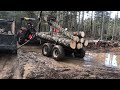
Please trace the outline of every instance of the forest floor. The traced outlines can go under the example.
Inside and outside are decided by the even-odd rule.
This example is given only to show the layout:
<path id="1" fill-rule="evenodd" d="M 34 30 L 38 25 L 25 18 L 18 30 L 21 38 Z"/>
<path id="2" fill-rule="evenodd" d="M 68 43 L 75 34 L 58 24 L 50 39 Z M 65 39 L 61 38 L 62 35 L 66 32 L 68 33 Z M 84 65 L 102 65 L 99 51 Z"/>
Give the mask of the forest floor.
<path id="1" fill-rule="evenodd" d="M 115 48 L 103 49 L 90 50 L 86 50 L 86 56 L 82 59 L 70 57 L 65 57 L 67 58 L 63 61 L 55 61 L 54 59 L 43 56 L 41 52 L 41 47 L 37 46 L 23 46 L 22 48 L 18 50 L 18 54 L 17 56 L 8 54 L 0 54 L 0 79 L 120 79 L 120 70 L 119 66 L 120 58 L 120 49 L 119 47 Z M 116 55 L 117 60 L 116 58 L 117 63 L 116 64 L 112 66 L 112 64 L 107 66 L 105 63 L 105 56 L 109 54 L 107 53 L 111 53 L 115 55 Z"/>

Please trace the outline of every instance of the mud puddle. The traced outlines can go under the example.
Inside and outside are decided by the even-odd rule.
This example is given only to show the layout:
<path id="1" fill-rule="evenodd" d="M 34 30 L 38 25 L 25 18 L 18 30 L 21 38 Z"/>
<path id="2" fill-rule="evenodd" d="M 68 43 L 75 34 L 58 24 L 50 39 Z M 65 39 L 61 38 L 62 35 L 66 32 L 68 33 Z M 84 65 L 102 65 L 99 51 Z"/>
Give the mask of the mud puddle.
<path id="1" fill-rule="evenodd" d="M 93 65 L 94 67 L 94 65 L 97 66 L 104 66 L 114 68 L 120 68 L 120 55 L 119 51 L 118 53 L 113 52 L 103 53 L 104 52 L 99 53 L 90 51 L 86 51 L 86 54 L 84 58 L 83 59 L 77 58 L 71 57 L 73 56 L 67 57 L 66 57 L 64 61 L 59 61 L 59 63 L 63 64 L 63 63 L 75 65 L 79 66 L 82 65 L 88 67 Z M 26 45 L 28 46 L 24 46 L 21 48 L 22 52 L 26 54 L 26 53 L 30 52 L 34 52 L 38 53 L 35 55 L 39 57 L 39 54 L 43 53 L 41 51 L 41 46 L 32 46 L 28 45 L 30 46 Z M 49 59 L 52 59 L 52 57 L 49 57 Z"/>
<path id="2" fill-rule="evenodd" d="M 105 53 L 99 53 L 86 51 L 86 54 L 84 58 L 82 59 L 79 58 L 75 58 L 71 56 L 70 57 L 66 57 L 64 61 L 60 61 L 58 62 L 62 64 L 64 63 L 74 65 L 80 66 L 81 65 L 88 67 L 93 66 L 91 65 L 100 66 L 104 66 L 114 68 L 120 68 L 120 53 L 117 53 L 117 54 L 113 52 Z M 41 52 L 41 46 L 26 46 L 22 47 L 23 54 L 24 53 L 29 52 L 37 52 L 37 54 L 40 54 Z M 52 59 L 51 56 L 50 59 Z"/>
<path id="3" fill-rule="evenodd" d="M 92 53 L 86 52 L 86 56 L 84 58 L 85 61 L 98 64 L 98 65 L 102 65 L 107 67 L 116 68 L 120 68 L 120 55 L 118 54 L 112 53 L 114 52 L 104 53 Z"/>
<path id="4" fill-rule="evenodd" d="M 120 66 L 120 54 L 118 51 L 117 55 L 115 52 L 111 53 L 112 52 L 106 53 L 98 53 L 90 51 L 86 51 L 86 54 L 84 58 L 83 59 L 71 57 L 67 57 L 62 61 L 56 61 L 50 57 L 46 57 L 42 55 L 40 46 L 23 46 L 22 48 L 18 50 L 18 54 L 17 56 L 11 55 L 6 55 L 0 54 L 0 80 L 1 78 L 12 79 L 26 79 L 33 78 L 37 79 L 46 78 L 68 78 L 79 78 L 102 78 L 120 78 L 120 73 L 119 71 L 120 69 L 112 69 L 115 68 L 119 68 Z M 113 68 L 105 68 L 107 67 L 111 67 Z M 106 67 L 104 67 L 105 65 Z"/>

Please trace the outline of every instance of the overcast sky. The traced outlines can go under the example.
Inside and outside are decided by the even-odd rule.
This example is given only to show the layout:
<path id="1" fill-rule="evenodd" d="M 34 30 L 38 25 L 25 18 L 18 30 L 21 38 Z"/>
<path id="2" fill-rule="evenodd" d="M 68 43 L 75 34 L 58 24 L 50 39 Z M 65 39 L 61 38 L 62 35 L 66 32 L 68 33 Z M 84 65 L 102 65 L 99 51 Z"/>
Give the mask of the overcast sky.
<path id="1" fill-rule="evenodd" d="M 117 11 L 112 11 L 111 16 L 113 19 L 115 16 L 116 13 L 117 15 Z M 120 10 L 118 13 L 118 17 L 120 18 Z"/>
<path id="2" fill-rule="evenodd" d="M 115 16 L 116 13 L 117 15 L 117 11 L 111 11 L 111 17 L 114 18 Z M 86 18 L 90 17 L 91 14 L 90 13 L 88 17 L 86 13 L 85 15 L 85 19 Z M 120 10 L 118 13 L 118 17 L 120 18 Z M 91 13 L 91 12 L 92 11 L 88 12 Z"/>
<path id="3" fill-rule="evenodd" d="M 115 16 L 117 13 L 117 11 L 111 11 L 111 18 L 115 18 Z M 86 18 L 91 17 L 91 12 L 93 11 L 89 11 L 89 14 L 87 14 L 85 13 L 84 19 L 88 19 Z M 120 11 L 118 11 L 118 16 L 120 19 Z M 77 15 L 77 21 L 78 23 L 79 18 Z M 83 18 L 81 16 L 83 15 L 81 15 L 80 18 Z M 79 16 L 79 13 L 78 14 Z"/>

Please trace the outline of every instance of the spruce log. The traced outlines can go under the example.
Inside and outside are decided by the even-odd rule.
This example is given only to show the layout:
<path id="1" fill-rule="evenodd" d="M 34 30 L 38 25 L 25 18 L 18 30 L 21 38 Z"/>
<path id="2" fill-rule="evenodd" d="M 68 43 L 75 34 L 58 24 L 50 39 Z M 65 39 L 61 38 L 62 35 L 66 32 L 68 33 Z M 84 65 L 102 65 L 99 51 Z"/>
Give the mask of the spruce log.
<path id="1" fill-rule="evenodd" d="M 80 31 L 81 37 L 85 37 L 85 34 L 82 30 L 81 33 Z"/>
<path id="2" fill-rule="evenodd" d="M 85 37 L 85 33 L 82 31 L 78 32 L 73 32 L 74 37 L 75 36 L 79 36 L 77 37 L 81 38 Z"/>
<path id="3" fill-rule="evenodd" d="M 65 38 L 61 36 L 62 37 L 59 37 L 55 35 L 53 35 L 53 36 L 42 33 L 38 33 L 37 35 L 41 38 L 51 41 L 53 41 L 53 42 L 61 44 L 65 46 L 70 47 L 73 49 L 77 48 L 76 47 L 76 42 L 75 41 L 68 38 Z"/>
<path id="4" fill-rule="evenodd" d="M 77 48 L 76 47 L 76 42 L 72 40 L 70 43 L 70 47 L 73 49 Z"/>
<path id="5" fill-rule="evenodd" d="M 84 38 L 81 38 L 80 41 L 82 43 L 84 43 Z"/>
<path id="6" fill-rule="evenodd" d="M 82 31 L 78 32 L 74 32 L 73 34 L 74 36 L 78 36 L 80 38 L 84 38 L 85 37 L 85 33 Z"/>
<path id="7" fill-rule="evenodd" d="M 84 46 L 88 46 L 88 40 L 85 40 L 84 42 Z"/>
<path id="8" fill-rule="evenodd" d="M 72 35 L 70 32 L 64 30 L 64 28 L 60 27 L 57 23 L 53 22 L 53 26 L 58 29 L 59 29 L 59 33 L 60 32 L 64 35 L 73 40 L 77 42 L 79 42 L 79 37 L 77 36 Z"/>
<path id="9" fill-rule="evenodd" d="M 78 36 L 74 36 L 74 35 L 67 31 L 55 22 L 53 21 L 47 21 L 46 17 L 44 17 L 44 20 L 48 22 L 51 26 L 58 29 L 60 33 L 61 33 L 71 39 L 77 42 L 79 41 L 79 37 Z"/>
<path id="10" fill-rule="evenodd" d="M 73 32 L 74 37 L 75 36 L 78 36 L 78 32 Z"/>
<path id="11" fill-rule="evenodd" d="M 77 49 L 81 49 L 83 46 L 83 44 L 81 43 L 77 43 Z"/>

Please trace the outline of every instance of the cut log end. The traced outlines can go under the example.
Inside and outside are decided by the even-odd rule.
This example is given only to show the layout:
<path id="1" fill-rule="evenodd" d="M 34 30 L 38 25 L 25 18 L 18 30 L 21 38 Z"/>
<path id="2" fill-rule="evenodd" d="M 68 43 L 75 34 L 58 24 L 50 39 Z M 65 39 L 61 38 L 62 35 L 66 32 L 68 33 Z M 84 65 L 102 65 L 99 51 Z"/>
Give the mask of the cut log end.
<path id="1" fill-rule="evenodd" d="M 88 40 L 85 40 L 84 45 L 84 46 L 88 46 Z"/>
<path id="2" fill-rule="evenodd" d="M 84 43 L 84 38 L 81 38 L 80 41 L 82 43 Z"/>
<path id="3" fill-rule="evenodd" d="M 73 50 L 74 49 L 76 48 L 76 42 L 72 40 L 71 42 L 70 40 L 70 46 Z"/>
<path id="4" fill-rule="evenodd" d="M 82 30 L 80 33 L 81 37 L 85 37 L 85 34 Z"/>
<path id="5" fill-rule="evenodd" d="M 77 49 L 79 49 L 83 48 L 83 44 L 82 43 L 78 43 L 77 45 Z"/>
<path id="6" fill-rule="evenodd" d="M 74 41 L 79 42 L 79 37 L 78 36 L 74 36 L 73 39 Z"/>
<path id="7" fill-rule="evenodd" d="M 83 44 L 81 42 L 81 47 L 79 48 L 83 48 Z"/>
<path id="8" fill-rule="evenodd" d="M 78 32 L 73 32 L 74 37 L 75 36 L 78 36 Z"/>
<path id="9" fill-rule="evenodd" d="M 77 45 L 77 49 L 80 49 L 81 47 L 81 43 L 78 43 Z"/>

